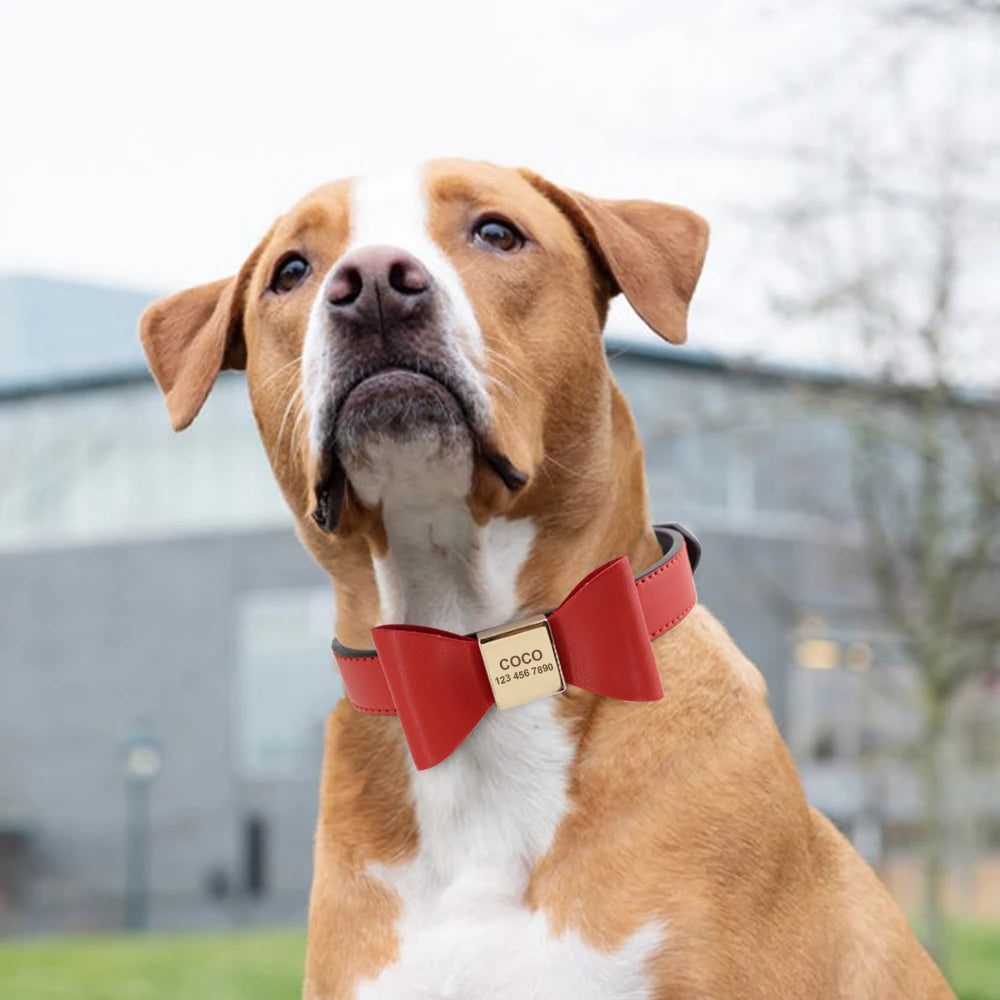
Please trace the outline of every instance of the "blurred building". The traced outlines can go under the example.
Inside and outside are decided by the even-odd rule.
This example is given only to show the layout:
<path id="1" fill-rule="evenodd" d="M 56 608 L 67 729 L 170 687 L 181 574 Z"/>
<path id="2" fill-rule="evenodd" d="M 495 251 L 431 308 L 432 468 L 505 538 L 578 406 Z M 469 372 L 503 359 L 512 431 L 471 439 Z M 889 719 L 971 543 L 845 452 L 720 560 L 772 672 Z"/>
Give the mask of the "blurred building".
<path id="1" fill-rule="evenodd" d="M 128 742 L 137 731 L 158 747 L 149 825 L 152 926 L 175 927 L 304 919 L 324 717 L 341 692 L 329 651 L 334 608 L 329 583 L 300 548 L 256 434 L 241 375 L 222 375 L 198 421 L 181 436 L 173 436 L 136 342 L 136 318 L 150 296 L 32 277 L 0 278 L 0 930 L 116 927 L 122 920 L 129 802 L 125 772 Z M 703 538 L 699 592 L 765 674 L 776 716 L 797 756 L 808 793 L 876 862 L 885 862 L 896 844 L 905 859 L 920 812 L 919 784 L 904 761 L 872 761 L 870 749 L 907 732 L 910 707 L 886 696 L 875 676 L 906 671 L 905 653 L 872 613 L 873 600 L 857 556 L 860 535 L 852 522 L 847 433 L 833 414 L 802 403 L 824 385 L 825 375 L 728 364 L 696 352 L 612 338 L 608 356 L 637 416 L 647 451 L 652 509 L 656 519 L 684 521 Z M 964 858 L 978 866 L 1000 838 L 997 774 L 1000 691 L 988 685 L 970 697 L 957 746 L 953 812 L 973 816 Z M 977 907 L 978 873 L 962 905 Z"/>

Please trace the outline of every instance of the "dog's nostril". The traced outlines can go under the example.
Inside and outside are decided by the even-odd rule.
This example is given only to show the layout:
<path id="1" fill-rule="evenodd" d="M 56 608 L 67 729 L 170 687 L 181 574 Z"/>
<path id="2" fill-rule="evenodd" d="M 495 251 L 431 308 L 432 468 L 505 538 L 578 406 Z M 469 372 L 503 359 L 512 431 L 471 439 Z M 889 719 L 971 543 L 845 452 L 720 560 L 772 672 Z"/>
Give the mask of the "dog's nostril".
<path id="1" fill-rule="evenodd" d="M 426 291 L 429 284 L 427 273 L 415 260 L 395 261 L 389 269 L 388 280 L 390 287 L 399 293 L 405 295 L 416 295 Z"/>
<path id="2" fill-rule="evenodd" d="M 342 268 L 335 273 L 328 288 L 327 297 L 329 304 L 336 306 L 347 306 L 356 301 L 363 289 L 363 280 L 360 272 L 356 267 L 351 266 Z"/>
<path id="3" fill-rule="evenodd" d="M 326 290 L 326 303 L 332 317 L 338 317 L 338 321 L 368 322 L 376 318 L 381 322 L 390 322 L 417 309 L 433 283 L 429 274 L 419 260 L 400 248 L 376 245 L 363 247 L 353 250 L 340 261 L 330 276 Z"/>

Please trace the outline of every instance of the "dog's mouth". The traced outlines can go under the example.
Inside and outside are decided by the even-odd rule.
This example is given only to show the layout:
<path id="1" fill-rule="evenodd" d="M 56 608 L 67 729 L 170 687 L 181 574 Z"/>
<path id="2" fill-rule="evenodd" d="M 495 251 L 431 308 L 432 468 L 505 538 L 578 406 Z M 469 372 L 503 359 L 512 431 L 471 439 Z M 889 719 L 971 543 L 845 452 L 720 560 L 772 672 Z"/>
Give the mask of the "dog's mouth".
<path id="1" fill-rule="evenodd" d="M 388 434 L 404 432 L 409 428 L 402 421 L 445 424 L 463 422 L 471 425 L 472 419 L 468 409 L 463 403 L 461 391 L 447 376 L 423 365 L 391 363 L 380 366 L 356 376 L 341 394 L 335 408 L 334 425 L 342 430 L 345 424 L 353 426 L 355 432 L 370 429 Z"/>
<path id="2" fill-rule="evenodd" d="M 422 430 L 467 434 L 471 440 L 475 456 L 497 475 L 507 489 L 516 493 L 526 485 L 528 478 L 492 441 L 483 407 L 477 404 L 475 395 L 446 369 L 422 360 L 392 359 L 365 367 L 340 380 L 331 401 L 314 493 L 315 505 L 312 515 L 315 522 L 327 532 L 336 532 L 349 483 L 344 462 L 368 436 L 379 435 L 404 441 Z"/>

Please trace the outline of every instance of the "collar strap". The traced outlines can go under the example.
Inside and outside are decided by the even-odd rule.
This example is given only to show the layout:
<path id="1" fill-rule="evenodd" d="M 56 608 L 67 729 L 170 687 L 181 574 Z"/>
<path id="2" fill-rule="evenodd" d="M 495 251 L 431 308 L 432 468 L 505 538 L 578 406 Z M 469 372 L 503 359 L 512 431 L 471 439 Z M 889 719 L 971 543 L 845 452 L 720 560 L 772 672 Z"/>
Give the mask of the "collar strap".
<path id="1" fill-rule="evenodd" d="M 379 715 L 398 715 L 416 766 L 425 770 L 449 756 L 493 706 L 509 708 L 576 686 L 617 700 L 650 702 L 662 698 L 662 689 L 650 642 L 681 622 L 697 601 L 693 575 L 700 558 L 700 545 L 692 534 L 675 523 L 653 526 L 664 555 L 654 566 L 633 579 L 627 558 L 623 556 L 594 570 L 551 612 L 466 636 L 416 625 L 384 625 L 372 629 L 375 650 L 350 649 L 334 638 L 333 649 L 348 699 L 356 710 Z"/>

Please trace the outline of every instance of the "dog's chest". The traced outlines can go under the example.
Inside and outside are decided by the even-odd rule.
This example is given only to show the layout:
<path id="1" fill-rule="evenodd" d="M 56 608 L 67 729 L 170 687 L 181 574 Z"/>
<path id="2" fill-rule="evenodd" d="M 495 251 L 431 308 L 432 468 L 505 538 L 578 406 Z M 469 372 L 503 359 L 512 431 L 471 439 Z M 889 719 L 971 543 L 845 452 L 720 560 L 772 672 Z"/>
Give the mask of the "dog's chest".
<path id="1" fill-rule="evenodd" d="M 412 785 L 420 833 L 420 848 L 413 860 L 399 867 L 380 866 L 372 871 L 399 894 L 402 913 L 397 927 L 399 946 L 397 961 L 358 987 L 357 1000 L 398 1000 L 424 998 L 443 1000 L 598 1000 L 641 1000 L 651 994 L 643 966 L 663 934 L 655 924 L 638 930 L 619 950 L 609 953 L 592 948 L 573 930 L 556 937 L 543 911 L 530 911 L 523 902 L 532 869 L 549 848 L 568 807 L 568 779 L 575 747 L 555 715 L 555 702 L 549 699 L 506 712 L 491 711 L 455 756 L 427 772 L 413 772 Z"/>

